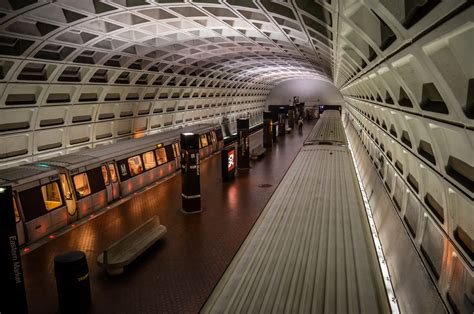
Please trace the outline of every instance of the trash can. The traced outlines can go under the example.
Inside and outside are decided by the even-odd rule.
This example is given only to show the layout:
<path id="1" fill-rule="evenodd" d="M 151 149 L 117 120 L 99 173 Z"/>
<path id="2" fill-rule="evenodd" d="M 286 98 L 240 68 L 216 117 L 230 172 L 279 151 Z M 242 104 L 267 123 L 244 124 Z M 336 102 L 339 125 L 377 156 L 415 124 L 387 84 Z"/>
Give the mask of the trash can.
<path id="1" fill-rule="evenodd" d="M 91 301 L 89 271 L 85 253 L 81 251 L 72 251 L 55 257 L 54 262 L 55 273 L 60 311 L 62 313 L 84 313 L 89 309 Z"/>

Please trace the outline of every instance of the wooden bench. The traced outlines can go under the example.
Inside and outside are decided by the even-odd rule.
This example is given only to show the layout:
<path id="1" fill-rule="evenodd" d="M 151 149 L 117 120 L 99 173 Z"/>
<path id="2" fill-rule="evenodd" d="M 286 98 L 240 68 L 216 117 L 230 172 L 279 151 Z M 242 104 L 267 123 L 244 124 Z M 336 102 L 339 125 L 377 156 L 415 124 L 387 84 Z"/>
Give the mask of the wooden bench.
<path id="1" fill-rule="evenodd" d="M 254 148 L 251 152 L 251 154 L 250 158 L 255 160 L 261 158 L 265 154 L 266 150 L 266 149 L 261 146 L 263 145 L 258 145 L 258 146 Z"/>
<path id="2" fill-rule="evenodd" d="M 97 261 L 98 265 L 104 268 L 109 275 L 117 275 L 123 273 L 123 268 L 134 260 L 158 240 L 166 234 L 167 228 L 160 224 L 158 216 L 154 216 L 143 224 L 110 246 L 102 253 L 98 256 Z"/>

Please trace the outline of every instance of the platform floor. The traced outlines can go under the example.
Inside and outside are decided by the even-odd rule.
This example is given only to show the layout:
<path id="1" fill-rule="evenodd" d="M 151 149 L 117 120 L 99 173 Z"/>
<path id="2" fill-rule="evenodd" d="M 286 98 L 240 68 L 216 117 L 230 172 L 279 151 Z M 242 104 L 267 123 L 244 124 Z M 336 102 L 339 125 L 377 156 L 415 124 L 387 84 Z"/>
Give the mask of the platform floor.
<path id="1" fill-rule="evenodd" d="M 22 257 L 30 313 L 57 313 L 58 309 L 53 260 L 55 256 L 69 250 L 81 250 L 86 252 L 89 264 L 92 295 L 91 313 L 196 313 L 201 308 L 231 261 L 302 146 L 304 140 L 314 125 L 314 121 L 304 124 L 302 136 L 295 131 L 279 138 L 279 142 L 260 160 L 252 162 L 252 170 L 241 173 L 232 183 L 222 183 L 220 176 L 220 155 L 212 157 L 202 163 L 201 185 L 203 210 L 201 214 L 187 215 L 181 213 L 181 180 L 179 174 L 164 182 L 111 209 L 88 222 L 28 253 Z M 125 274 L 115 277 L 109 277 L 96 264 L 96 258 L 105 248 L 156 214 L 168 229 L 167 235 L 125 269 Z"/>

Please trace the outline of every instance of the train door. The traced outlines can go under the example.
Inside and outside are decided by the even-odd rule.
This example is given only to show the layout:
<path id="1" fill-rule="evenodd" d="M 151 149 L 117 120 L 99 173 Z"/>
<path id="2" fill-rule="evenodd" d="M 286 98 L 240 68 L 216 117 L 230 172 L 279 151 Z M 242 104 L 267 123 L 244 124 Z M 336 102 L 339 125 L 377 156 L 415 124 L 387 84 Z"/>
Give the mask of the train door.
<path id="1" fill-rule="evenodd" d="M 33 242 L 67 225 L 68 221 L 67 207 L 65 203 L 64 196 L 60 185 L 61 185 L 58 175 L 54 175 L 48 177 L 26 183 L 17 188 L 18 199 L 22 214 L 21 217 L 24 221 L 24 231 L 27 236 L 27 242 Z"/>
<path id="2" fill-rule="evenodd" d="M 120 197 L 120 188 L 117 174 L 115 164 L 114 162 L 110 162 L 106 164 L 108 165 L 103 165 L 102 167 L 102 171 L 104 175 L 104 180 L 106 184 L 108 200 L 109 204 Z"/>
<path id="3" fill-rule="evenodd" d="M 76 201 L 74 198 L 70 182 L 68 179 L 67 175 L 64 173 L 60 173 L 59 176 L 62 189 L 65 201 L 67 207 L 68 217 L 68 223 L 72 222 L 76 220 L 77 220 L 77 212 Z"/>

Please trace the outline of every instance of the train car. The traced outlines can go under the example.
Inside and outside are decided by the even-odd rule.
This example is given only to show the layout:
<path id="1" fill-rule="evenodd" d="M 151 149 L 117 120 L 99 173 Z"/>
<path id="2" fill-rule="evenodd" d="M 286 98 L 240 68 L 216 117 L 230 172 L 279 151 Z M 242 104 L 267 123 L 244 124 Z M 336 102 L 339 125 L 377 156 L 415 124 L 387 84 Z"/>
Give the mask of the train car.
<path id="1" fill-rule="evenodd" d="M 31 242 L 49 234 L 54 231 L 67 225 L 68 221 L 68 209 L 66 201 L 67 193 L 64 183 L 66 179 L 65 175 L 60 175 L 58 169 L 40 165 L 25 165 L 4 170 L 0 172 L 0 178 L 3 180 L 2 185 L 12 185 L 15 215 L 17 224 L 17 230 L 19 243 Z"/>
<path id="2" fill-rule="evenodd" d="M 334 139 L 331 134 L 303 147 L 262 212 L 254 226 L 202 309 L 202 313 L 255 312 L 295 313 L 300 312 L 385 313 L 390 311 L 390 304 L 372 237 L 349 148 L 345 144 L 345 133 Z M 318 134 L 324 121 L 318 121 L 313 134 Z M 342 123 L 340 119 L 331 122 L 337 124 Z"/>
<path id="3" fill-rule="evenodd" d="M 324 110 L 315 126 L 310 133 L 305 142 L 304 145 L 322 144 L 333 145 L 347 145 L 347 140 L 345 136 L 344 129 L 342 123 L 340 111 L 331 109 Z"/>
<path id="4" fill-rule="evenodd" d="M 207 132 L 200 135 L 200 139 L 199 143 L 200 147 L 200 155 L 201 159 L 202 159 L 222 149 L 224 145 L 222 130 L 221 128 L 215 128 Z"/>
<path id="5" fill-rule="evenodd" d="M 0 171 L 0 178 L 6 184 L 12 185 L 14 192 L 15 206 L 17 213 L 17 228 L 20 244 L 33 242 L 53 232 L 106 206 L 119 198 L 130 194 L 175 172 L 180 169 L 180 152 L 179 135 L 184 132 L 198 133 L 201 139 L 206 138 L 200 150 L 201 157 L 205 158 L 223 146 L 223 140 L 219 125 L 196 125 L 161 133 L 137 139 L 133 139 L 105 146 L 44 160 L 34 163 Z"/>

